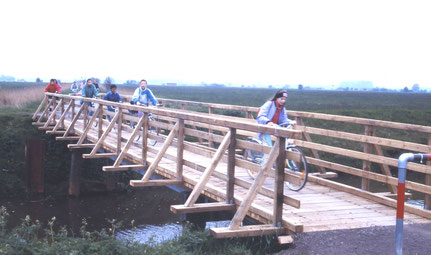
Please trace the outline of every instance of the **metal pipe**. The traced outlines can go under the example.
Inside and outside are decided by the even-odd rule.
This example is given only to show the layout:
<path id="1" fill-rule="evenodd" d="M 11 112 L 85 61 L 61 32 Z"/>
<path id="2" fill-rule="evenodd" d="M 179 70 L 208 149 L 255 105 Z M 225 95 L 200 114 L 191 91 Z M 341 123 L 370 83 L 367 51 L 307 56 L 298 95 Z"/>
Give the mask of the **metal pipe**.
<path id="1" fill-rule="evenodd" d="M 404 153 L 399 157 L 398 162 L 398 182 L 397 205 L 396 222 L 395 245 L 395 255 L 402 255 L 403 241 L 403 223 L 404 213 L 405 191 L 405 185 L 407 165 L 408 161 L 421 160 L 421 164 L 423 160 L 431 160 L 431 154 L 422 154 Z"/>

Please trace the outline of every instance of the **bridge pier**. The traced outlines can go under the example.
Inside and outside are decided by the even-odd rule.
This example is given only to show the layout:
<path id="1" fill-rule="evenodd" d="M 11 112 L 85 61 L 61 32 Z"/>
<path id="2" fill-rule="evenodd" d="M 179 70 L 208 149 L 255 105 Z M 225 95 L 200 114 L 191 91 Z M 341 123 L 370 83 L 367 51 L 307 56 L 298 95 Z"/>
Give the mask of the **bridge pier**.
<path id="1" fill-rule="evenodd" d="M 38 138 L 31 138 L 26 141 L 25 149 L 26 169 L 26 186 L 27 192 L 33 194 L 35 193 L 40 194 L 44 194 L 44 171 L 45 149 L 46 147 L 45 140 Z"/>
<path id="2" fill-rule="evenodd" d="M 68 194 L 72 196 L 79 196 L 80 192 L 80 178 L 82 166 L 82 162 L 83 160 L 82 155 L 84 151 L 84 149 L 75 149 L 71 150 L 71 167 L 70 171 L 69 180 Z"/>

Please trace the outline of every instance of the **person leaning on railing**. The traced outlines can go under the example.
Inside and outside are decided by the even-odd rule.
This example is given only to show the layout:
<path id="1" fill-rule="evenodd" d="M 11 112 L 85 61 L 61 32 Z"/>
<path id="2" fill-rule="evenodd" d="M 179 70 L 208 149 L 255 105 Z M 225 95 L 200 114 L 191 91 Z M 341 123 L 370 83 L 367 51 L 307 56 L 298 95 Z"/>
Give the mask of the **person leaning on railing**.
<path id="1" fill-rule="evenodd" d="M 267 125 L 272 126 L 278 125 L 283 123 L 284 124 L 295 125 L 296 121 L 288 119 L 285 109 L 285 105 L 287 100 L 287 90 L 278 90 L 272 98 L 259 108 L 258 113 L 256 119 L 259 124 L 263 124 Z M 272 147 L 272 142 L 270 134 L 258 134 L 261 141 L 266 143 L 267 145 Z"/>

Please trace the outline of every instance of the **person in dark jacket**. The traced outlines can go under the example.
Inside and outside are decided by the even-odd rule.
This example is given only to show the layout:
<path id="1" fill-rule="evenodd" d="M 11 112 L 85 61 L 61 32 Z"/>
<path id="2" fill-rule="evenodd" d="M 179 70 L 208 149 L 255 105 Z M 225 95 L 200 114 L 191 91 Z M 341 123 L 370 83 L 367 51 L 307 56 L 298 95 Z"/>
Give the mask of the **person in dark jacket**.
<path id="1" fill-rule="evenodd" d="M 111 85 L 110 87 L 110 91 L 103 97 L 103 101 L 104 100 L 115 102 L 122 102 L 122 98 L 121 97 L 117 91 L 117 86 L 115 85 Z M 108 105 L 108 107 L 107 105 L 108 111 L 113 111 L 114 113 L 115 109 L 113 107 Z"/>

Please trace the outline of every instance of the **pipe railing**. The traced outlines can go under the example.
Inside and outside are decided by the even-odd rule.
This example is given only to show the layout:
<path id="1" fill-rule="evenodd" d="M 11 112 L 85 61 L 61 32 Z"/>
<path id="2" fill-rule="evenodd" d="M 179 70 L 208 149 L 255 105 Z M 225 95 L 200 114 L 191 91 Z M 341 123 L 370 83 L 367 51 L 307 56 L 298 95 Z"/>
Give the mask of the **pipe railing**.
<path id="1" fill-rule="evenodd" d="M 415 161 L 420 161 L 421 163 L 425 160 L 431 160 L 431 154 L 422 154 L 404 153 L 399 157 L 398 162 L 398 184 L 397 205 L 396 222 L 395 245 L 395 255 L 402 255 L 403 241 L 403 228 L 404 214 L 405 192 L 405 183 L 406 179 L 407 167 L 408 162 Z"/>

